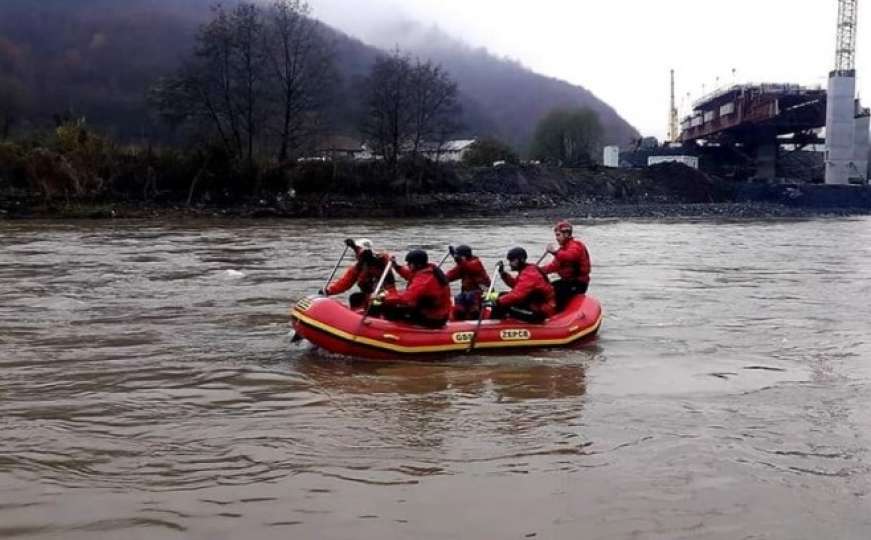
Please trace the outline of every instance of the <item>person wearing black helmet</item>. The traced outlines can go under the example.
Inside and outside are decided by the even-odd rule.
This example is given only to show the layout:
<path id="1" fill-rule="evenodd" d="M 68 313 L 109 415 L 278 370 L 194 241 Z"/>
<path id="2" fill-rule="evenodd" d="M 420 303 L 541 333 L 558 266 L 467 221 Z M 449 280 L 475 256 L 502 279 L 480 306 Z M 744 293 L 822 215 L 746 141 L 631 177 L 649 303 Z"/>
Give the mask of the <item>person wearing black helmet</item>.
<path id="1" fill-rule="evenodd" d="M 451 297 L 449 284 L 446 276 L 437 266 L 429 262 L 427 253 L 422 250 L 413 250 L 408 253 L 405 259 L 408 265 L 409 279 L 406 290 L 398 294 L 379 296 L 380 311 L 386 319 L 403 321 L 429 328 L 440 328 L 447 323 L 451 308 Z"/>
<path id="2" fill-rule="evenodd" d="M 515 247 L 507 253 L 506 258 L 509 262 L 511 271 L 518 272 L 515 276 L 506 271 L 501 261 L 497 268 L 502 279 L 512 290 L 506 294 L 489 296 L 486 300 L 492 307 L 491 318 L 499 319 L 509 317 L 532 323 L 541 323 L 556 313 L 555 291 L 544 273 L 536 265 L 527 263 L 527 253 L 523 248 Z"/>
<path id="3" fill-rule="evenodd" d="M 455 267 L 449 270 L 446 275 L 449 282 L 461 280 L 461 292 L 454 297 L 454 308 L 451 316 L 452 320 L 478 320 L 483 294 L 491 283 L 491 279 L 479 258 L 473 255 L 471 247 L 465 245 L 461 245 L 456 248 L 451 247 L 450 251 L 456 263 Z"/>

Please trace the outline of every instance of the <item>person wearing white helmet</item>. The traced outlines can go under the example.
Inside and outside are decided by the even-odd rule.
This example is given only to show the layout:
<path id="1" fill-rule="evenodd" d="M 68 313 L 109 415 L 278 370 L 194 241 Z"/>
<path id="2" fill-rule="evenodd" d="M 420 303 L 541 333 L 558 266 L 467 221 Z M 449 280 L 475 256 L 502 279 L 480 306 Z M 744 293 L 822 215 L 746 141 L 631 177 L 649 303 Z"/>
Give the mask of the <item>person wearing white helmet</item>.
<path id="1" fill-rule="evenodd" d="M 352 294 L 349 299 L 350 307 L 354 309 L 364 309 L 369 306 L 373 292 L 386 266 L 390 260 L 389 254 L 375 252 L 373 244 L 370 239 L 363 238 L 356 240 L 349 238 L 345 240 L 345 244 L 355 252 L 356 260 L 338 280 L 318 292 L 323 296 L 331 296 L 341 294 L 349 290 L 356 284 L 360 290 Z M 392 271 L 386 275 L 383 287 L 385 291 L 396 292 L 395 279 Z"/>

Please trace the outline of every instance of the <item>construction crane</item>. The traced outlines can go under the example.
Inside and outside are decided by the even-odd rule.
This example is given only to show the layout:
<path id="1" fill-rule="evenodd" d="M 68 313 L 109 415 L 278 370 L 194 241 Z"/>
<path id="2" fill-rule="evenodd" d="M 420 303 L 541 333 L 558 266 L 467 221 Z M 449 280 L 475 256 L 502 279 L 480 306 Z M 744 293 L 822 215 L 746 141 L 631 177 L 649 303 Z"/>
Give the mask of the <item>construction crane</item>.
<path id="1" fill-rule="evenodd" d="M 670 142 L 677 142 L 680 134 L 679 133 L 678 111 L 676 106 L 675 93 L 675 73 L 673 69 L 670 72 L 670 98 L 669 121 L 668 137 Z"/>
<path id="2" fill-rule="evenodd" d="M 869 146 L 869 125 L 871 125 L 871 113 L 866 109 L 860 107 L 856 99 L 856 74 L 855 65 L 858 10 L 858 0 L 839 0 L 835 69 L 830 73 L 827 94 L 827 103 L 825 180 L 827 184 L 866 183 Z"/>
<path id="3" fill-rule="evenodd" d="M 856 38 L 858 7 L 858 0 L 839 0 L 837 41 L 836 54 L 835 70 L 839 72 L 846 72 L 855 70 Z"/>

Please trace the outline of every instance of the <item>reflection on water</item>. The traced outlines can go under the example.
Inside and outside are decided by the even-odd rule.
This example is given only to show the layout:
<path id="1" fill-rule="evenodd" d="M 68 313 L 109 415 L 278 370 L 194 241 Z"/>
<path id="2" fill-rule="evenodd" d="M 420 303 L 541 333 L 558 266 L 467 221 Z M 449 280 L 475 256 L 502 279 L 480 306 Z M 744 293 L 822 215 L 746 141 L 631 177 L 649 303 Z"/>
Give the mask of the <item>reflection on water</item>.
<path id="1" fill-rule="evenodd" d="M 554 399 L 579 398 L 585 393 L 585 368 L 579 364 L 541 364 L 524 361 L 520 363 L 514 358 L 486 359 L 475 358 L 470 364 L 461 365 L 449 363 L 439 364 L 425 363 L 378 364 L 353 362 L 335 358 L 317 351 L 309 351 L 298 358 L 295 365 L 297 372 L 308 377 L 324 391 L 338 391 L 344 394 L 392 394 L 408 396 L 451 392 L 457 395 L 475 398 L 491 395 L 498 400 Z"/>
<path id="2" fill-rule="evenodd" d="M 490 266 L 513 244 L 536 251 L 550 240 L 549 224 L 487 221 L 426 223 L 331 222 L 330 228 L 303 222 L 156 225 L 148 223 L 3 223 L 0 237 L 0 538 L 328 538 L 828 538 L 866 538 L 871 531 L 871 442 L 869 409 L 871 286 L 871 220 L 860 220 L 700 223 L 590 222 L 578 226 L 595 257 L 593 293 L 602 300 L 607 316 L 600 340 L 583 348 L 507 356 L 461 356 L 436 364 L 359 364 L 289 341 L 288 311 L 294 300 L 321 287 L 347 236 L 368 236 L 384 250 L 471 243 Z"/>

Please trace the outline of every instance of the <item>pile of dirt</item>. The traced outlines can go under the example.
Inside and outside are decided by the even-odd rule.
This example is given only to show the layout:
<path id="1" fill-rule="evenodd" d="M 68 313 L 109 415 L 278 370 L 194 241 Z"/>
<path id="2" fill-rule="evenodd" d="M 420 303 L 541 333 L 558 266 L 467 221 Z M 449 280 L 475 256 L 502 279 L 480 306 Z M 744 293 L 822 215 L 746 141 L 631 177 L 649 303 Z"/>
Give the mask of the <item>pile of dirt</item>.
<path id="1" fill-rule="evenodd" d="M 698 203 L 719 202 L 729 200 L 734 192 L 731 183 L 711 177 L 702 172 L 678 163 L 667 163 L 644 169 L 613 169 L 598 167 L 583 169 L 557 169 L 535 166 L 507 166 L 492 168 L 471 169 L 465 174 L 461 190 L 465 192 L 494 193 L 509 195 L 530 195 L 534 194 L 551 195 L 580 200 L 610 202 L 657 202 Z"/>

